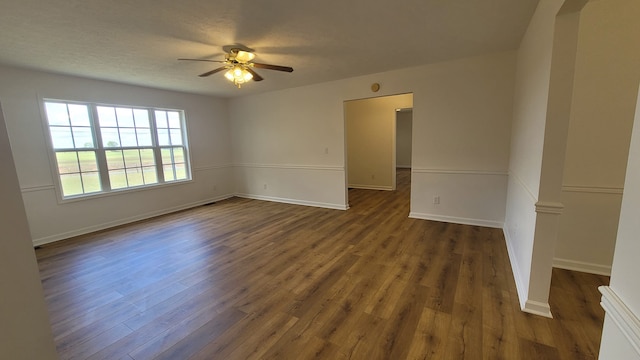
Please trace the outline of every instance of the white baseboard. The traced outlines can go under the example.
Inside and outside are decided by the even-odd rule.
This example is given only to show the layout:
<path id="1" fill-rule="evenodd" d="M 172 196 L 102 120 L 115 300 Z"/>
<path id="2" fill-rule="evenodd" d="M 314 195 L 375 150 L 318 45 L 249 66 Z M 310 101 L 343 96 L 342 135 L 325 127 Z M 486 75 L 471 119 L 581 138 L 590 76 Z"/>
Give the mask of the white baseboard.
<path id="1" fill-rule="evenodd" d="M 558 258 L 553 258 L 553 267 L 563 269 L 595 274 L 609 276 L 611 276 L 611 266 L 590 263 Z"/>
<path id="2" fill-rule="evenodd" d="M 601 306 L 602 306 L 606 313 L 611 318 L 622 334 L 624 334 L 627 339 L 636 352 L 640 357 L 640 320 L 616 293 L 610 286 L 600 286 L 599 289 L 602 294 Z"/>
<path id="3" fill-rule="evenodd" d="M 522 281 L 521 273 L 519 268 L 518 263 L 515 258 L 515 252 L 512 246 L 512 242 L 507 230 L 503 226 L 503 232 L 505 239 L 508 255 L 510 262 L 516 285 L 517 294 L 518 296 L 521 309 L 524 309 L 526 304 L 526 297 L 528 293 L 525 285 Z"/>
<path id="4" fill-rule="evenodd" d="M 360 189 L 369 190 L 376 190 L 393 191 L 393 188 L 389 186 L 382 186 L 368 185 L 350 184 L 349 183 L 348 188 Z"/>
<path id="5" fill-rule="evenodd" d="M 504 223 L 495 221 L 480 219 L 476 219 L 457 217 L 440 215 L 423 213 L 414 212 L 410 212 L 409 217 L 411 218 L 444 222 L 460 224 L 478 226 L 494 228 L 502 228 Z"/>
<path id="6" fill-rule="evenodd" d="M 550 308 L 549 304 L 531 300 L 527 300 L 524 307 L 522 309 L 523 312 L 525 312 L 549 318 L 553 318 Z"/>
<path id="7" fill-rule="evenodd" d="M 332 209 L 341 210 L 347 210 L 348 208 L 346 205 L 340 204 L 325 203 L 319 202 L 309 201 L 294 199 L 275 197 L 259 195 L 251 194 L 239 194 L 234 195 L 243 198 L 276 202 L 297 205 L 309 206 L 316 207 Z"/>
<path id="8" fill-rule="evenodd" d="M 155 217 L 207 204 L 213 202 L 224 200 L 233 197 L 233 194 L 228 194 L 217 197 L 181 205 L 166 209 L 141 214 L 131 217 L 78 229 L 64 233 L 56 234 L 40 238 L 32 239 L 33 246 L 38 246 L 61 240 L 102 230 L 130 223 Z"/>

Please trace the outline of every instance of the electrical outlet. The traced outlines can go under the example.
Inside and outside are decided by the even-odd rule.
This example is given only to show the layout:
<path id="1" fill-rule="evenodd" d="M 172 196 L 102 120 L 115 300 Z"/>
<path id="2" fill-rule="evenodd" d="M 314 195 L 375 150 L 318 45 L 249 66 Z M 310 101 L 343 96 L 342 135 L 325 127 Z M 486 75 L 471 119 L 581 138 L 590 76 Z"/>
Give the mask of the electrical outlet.
<path id="1" fill-rule="evenodd" d="M 213 186 L 213 190 L 214 192 L 217 191 L 217 185 L 214 184 Z"/>
<path id="2" fill-rule="evenodd" d="M 433 199 L 433 204 L 435 205 L 439 205 L 440 203 L 440 196 L 438 195 L 436 196 L 434 196 Z"/>
<path id="3" fill-rule="evenodd" d="M 373 180 L 375 180 L 375 176 L 373 173 L 371 176 L 372 181 Z"/>
<path id="4" fill-rule="evenodd" d="M 324 152 L 325 154 L 329 154 L 329 148 L 327 147 L 325 147 Z"/>
<path id="5" fill-rule="evenodd" d="M 263 186 L 263 187 L 266 191 L 267 188 L 267 186 L 266 182 Z"/>

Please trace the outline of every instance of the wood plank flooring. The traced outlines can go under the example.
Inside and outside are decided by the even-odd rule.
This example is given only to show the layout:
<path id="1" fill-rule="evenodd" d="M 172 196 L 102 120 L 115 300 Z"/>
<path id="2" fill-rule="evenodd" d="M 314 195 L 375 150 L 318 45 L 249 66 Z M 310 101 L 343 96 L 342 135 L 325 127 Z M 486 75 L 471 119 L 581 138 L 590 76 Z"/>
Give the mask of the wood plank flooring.
<path id="1" fill-rule="evenodd" d="M 600 307 L 597 286 L 609 283 L 607 277 L 554 269 L 550 302 L 555 319 L 521 313 L 502 230 L 409 219 L 409 171 L 398 171 L 398 192 L 349 190 L 351 210 L 341 211 L 235 198 L 213 204 L 44 246 L 36 251 L 57 348 L 61 359 L 498 359 L 597 359 L 604 313 Z"/>

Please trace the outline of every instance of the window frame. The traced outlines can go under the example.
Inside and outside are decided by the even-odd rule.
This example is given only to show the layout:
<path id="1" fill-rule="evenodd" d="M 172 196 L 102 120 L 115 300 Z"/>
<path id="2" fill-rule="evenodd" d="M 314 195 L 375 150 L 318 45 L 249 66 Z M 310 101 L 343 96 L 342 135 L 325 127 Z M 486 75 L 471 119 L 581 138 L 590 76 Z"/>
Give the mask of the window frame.
<path id="1" fill-rule="evenodd" d="M 90 101 L 66 100 L 48 97 L 39 97 L 42 121 L 53 182 L 59 203 L 64 203 L 97 198 L 184 184 L 193 180 L 186 114 L 185 110 L 170 108 L 122 104 L 113 104 Z M 116 147 L 107 147 L 103 144 L 102 131 L 98 114 L 98 107 L 123 108 L 134 110 L 145 110 L 148 115 L 151 145 L 124 146 L 120 144 Z M 87 107 L 91 133 L 95 146 L 91 148 L 76 147 L 72 148 L 55 148 L 47 111 L 47 103 L 56 103 L 68 105 L 82 105 Z M 145 150 L 152 149 L 157 182 L 139 185 L 128 186 L 114 189 L 111 184 L 106 153 L 111 150 L 119 151 L 134 150 Z M 90 151 L 95 152 L 99 182 L 101 187 L 100 191 L 70 195 L 65 196 L 62 181 L 57 155 L 61 152 L 77 152 Z M 156 117 L 156 111 L 177 112 L 179 116 L 180 131 L 182 144 L 178 145 L 160 145 Z M 163 148 L 181 148 L 183 153 L 185 178 L 169 180 L 165 178 L 161 152 Z M 132 129 L 138 129 L 134 122 Z M 122 170 L 126 175 L 126 165 Z M 170 164 L 175 168 L 175 161 Z M 138 167 L 144 168 L 141 162 Z M 74 126 L 70 122 L 70 127 Z M 117 126 L 118 131 L 121 126 Z"/>

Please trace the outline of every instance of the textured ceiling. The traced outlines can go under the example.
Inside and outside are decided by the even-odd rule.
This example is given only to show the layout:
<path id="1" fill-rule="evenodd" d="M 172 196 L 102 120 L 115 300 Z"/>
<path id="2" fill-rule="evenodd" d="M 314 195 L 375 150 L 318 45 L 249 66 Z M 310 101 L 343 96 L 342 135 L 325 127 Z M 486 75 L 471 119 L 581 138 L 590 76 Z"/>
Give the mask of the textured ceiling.
<path id="1" fill-rule="evenodd" d="M 535 8 L 538 0 L 330 0 L 321 1 L 277 0 L 266 1 L 226 0 L 0 0 L 0 63 L 16 66 L 166 89 L 229 97 L 293 87 L 486 53 L 517 48 Z M 238 90 L 219 73 L 206 78 L 196 76 L 218 66 L 214 63 L 176 61 L 182 57 L 223 60 L 222 46 L 235 43 L 243 44 L 255 50 L 257 62 L 291 66 L 296 70 L 292 74 L 266 70 L 258 70 L 265 80 L 259 83 L 253 82 Z"/>

